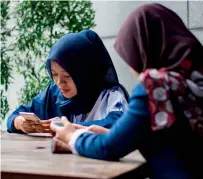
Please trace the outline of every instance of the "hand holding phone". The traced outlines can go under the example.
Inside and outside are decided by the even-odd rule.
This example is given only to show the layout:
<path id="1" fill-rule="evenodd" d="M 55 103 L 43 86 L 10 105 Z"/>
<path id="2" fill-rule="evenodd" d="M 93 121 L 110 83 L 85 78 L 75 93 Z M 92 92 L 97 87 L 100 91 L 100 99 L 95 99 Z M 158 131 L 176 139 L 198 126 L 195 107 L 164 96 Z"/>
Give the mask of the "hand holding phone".
<path id="1" fill-rule="evenodd" d="M 20 130 L 24 132 L 25 133 L 50 133 L 50 126 L 51 120 L 41 120 L 33 113 L 23 112 L 19 112 L 20 116 L 16 117 L 14 121 L 14 125 L 17 130 Z"/>
<path id="2" fill-rule="evenodd" d="M 52 120 L 51 124 L 52 122 L 55 126 L 56 125 L 60 127 L 63 127 L 64 126 L 62 121 L 60 120 Z"/>
<path id="3" fill-rule="evenodd" d="M 26 112 L 19 112 L 20 115 L 26 120 L 37 122 L 40 122 L 40 120 L 34 113 Z"/>

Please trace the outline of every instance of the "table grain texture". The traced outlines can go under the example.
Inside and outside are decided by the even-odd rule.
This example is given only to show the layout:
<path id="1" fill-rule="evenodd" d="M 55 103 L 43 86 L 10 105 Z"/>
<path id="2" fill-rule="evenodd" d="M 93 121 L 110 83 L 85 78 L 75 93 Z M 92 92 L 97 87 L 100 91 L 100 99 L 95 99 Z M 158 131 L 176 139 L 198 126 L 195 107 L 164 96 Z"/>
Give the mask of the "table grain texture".
<path id="1" fill-rule="evenodd" d="M 71 179 L 100 179 L 123 178 L 139 178 L 139 177 L 143 171 L 141 171 L 142 166 L 145 162 L 144 158 L 141 155 L 137 150 L 133 152 L 118 161 L 105 161 L 86 158 L 79 156 L 71 154 L 52 154 L 50 144 L 51 146 L 51 136 L 47 135 L 40 135 L 35 134 L 31 135 L 14 134 L 10 134 L 6 132 L 1 132 L 1 178 L 4 179 Z"/>

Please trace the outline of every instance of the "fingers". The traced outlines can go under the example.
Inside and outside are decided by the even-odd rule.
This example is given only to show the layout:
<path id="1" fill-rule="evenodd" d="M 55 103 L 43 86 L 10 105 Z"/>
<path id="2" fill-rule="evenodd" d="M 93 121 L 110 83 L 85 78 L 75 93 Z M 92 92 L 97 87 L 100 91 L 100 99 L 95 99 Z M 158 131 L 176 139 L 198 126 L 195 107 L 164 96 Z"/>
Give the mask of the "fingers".
<path id="1" fill-rule="evenodd" d="M 96 130 L 94 125 L 92 125 L 88 127 L 88 130 L 95 133 L 95 129 Z"/>
<path id="2" fill-rule="evenodd" d="M 38 132 L 41 133 L 47 133 L 51 134 L 51 132 L 50 128 L 48 129 L 43 129 L 40 131 Z"/>
<path id="3" fill-rule="evenodd" d="M 26 128 L 25 130 L 23 127 L 22 131 L 25 133 L 34 133 L 37 132 L 33 129 L 30 129 Z"/>
<path id="4" fill-rule="evenodd" d="M 23 127 L 32 128 L 32 127 L 34 124 L 35 123 L 31 123 L 23 122 L 22 125 Z"/>
<path id="5" fill-rule="evenodd" d="M 68 126 L 66 125 L 71 124 L 65 116 L 62 116 L 61 120 L 64 126 Z"/>
<path id="6" fill-rule="evenodd" d="M 46 127 L 39 125 L 35 125 L 35 131 L 39 133 L 50 133 L 50 131 L 51 133 L 50 126 Z"/>
<path id="7" fill-rule="evenodd" d="M 38 130 L 36 129 L 34 133 L 47 133 L 51 134 L 51 133 L 50 129 L 42 129 Z"/>
<path id="8" fill-rule="evenodd" d="M 40 128 L 49 129 L 50 128 L 50 124 L 45 124 L 47 123 L 43 124 L 35 124 L 31 126 L 34 126 L 36 128 Z"/>
<path id="9" fill-rule="evenodd" d="M 49 127 L 45 127 L 39 124 L 40 125 L 36 124 L 38 125 L 34 124 L 36 125 L 31 126 L 37 130 L 49 129 L 51 127 L 47 126 Z"/>
<path id="10" fill-rule="evenodd" d="M 62 120 L 58 117 L 55 117 L 48 120 L 49 121 L 58 120 Z"/>
<path id="11" fill-rule="evenodd" d="M 51 147 L 52 151 L 52 153 L 65 153 L 63 152 L 67 153 L 65 152 L 70 152 L 70 149 L 69 149 L 67 144 L 60 140 L 55 137 L 52 139 Z"/>
<path id="12" fill-rule="evenodd" d="M 31 128 L 22 128 L 22 131 L 26 133 L 35 133 L 37 131 L 35 129 Z"/>
<path id="13" fill-rule="evenodd" d="M 58 117 L 53 118 L 48 120 L 42 120 L 38 122 L 28 120 L 24 119 L 22 119 L 22 130 L 27 133 L 35 133 L 33 132 L 42 133 L 57 133 L 58 129 L 60 132 L 61 128 L 62 127 L 55 125 L 53 125 L 55 124 L 51 122 L 54 120 L 61 120 L 64 126 L 68 126 L 70 123 L 71 125 L 73 124 L 69 122 L 67 118 L 63 116 L 61 119 Z M 86 128 L 80 125 L 77 125 L 77 129 Z"/>
<path id="14" fill-rule="evenodd" d="M 39 125 L 35 125 L 35 128 L 36 132 L 41 133 L 50 133 L 51 129 L 50 131 L 50 126 L 46 126 L 46 127 Z"/>
<path id="15" fill-rule="evenodd" d="M 32 133 L 36 132 L 35 128 L 33 128 L 33 126 L 29 124 L 28 126 L 28 124 L 24 124 L 21 126 L 21 130 L 26 133 Z"/>
<path id="16" fill-rule="evenodd" d="M 45 125 L 49 125 L 50 124 L 52 120 L 42 120 L 41 119 L 40 124 Z"/>
<path id="17" fill-rule="evenodd" d="M 50 124 L 46 121 L 43 123 L 36 123 L 32 121 L 33 122 L 24 122 L 22 125 L 23 131 L 27 133 L 37 133 L 35 132 L 40 133 L 50 133 Z"/>
<path id="18" fill-rule="evenodd" d="M 44 129 L 42 133 L 47 133 L 51 134 L 51 130 L 49 129 Z"/>
<path id="19" fill-rule="evenodd" d="M 38 126 L 42 126 L 44 128 L 50 128 L 50 124 L 45 124 L 47 123 L 43 124 L 35 124 Z"/>
<path id="20" fill-rule="evenodd" d="M 53 123 L 51 123 L 50 126 L 50 128 L 53 133 L 56 133 L 58 129 L 59 130 L 61 127 L 56 125 Z"/>
<path id="21" fill-rule="evenodd" d="M 91 125 L 93 126 L 88 127 L 88 130 L 92 132 L 100 134 L 106 133 L 110 130 L 109 129 L 99 126 L 95 125 Z"/>
<path id="22" fill-rule="evenodd" d="M 23 126 L 24 124 L 28 125 L 31 125 L 35 123 L 34 121 L 30 121 L 30 120 L 23 119 L 22 122 Z"/>
<path id="23" fill-rule="evenodd" d="M 28 133 L 28 131 L 31 132 L 29 131 L 34 131 L 35 129 L 35 128 L 34 126 L 33 128 L 34 122 L 29 122 L 23 121 L 21 127 L 22 128 L 24 132 Z"/>
<path id="24" fill-rule="evenodd" d="M 72 124 L 74 128 L 75 126 L 75 129 L 88 129 L 86 128 L 88 127 L 77 124 L 73 124 Z"/>

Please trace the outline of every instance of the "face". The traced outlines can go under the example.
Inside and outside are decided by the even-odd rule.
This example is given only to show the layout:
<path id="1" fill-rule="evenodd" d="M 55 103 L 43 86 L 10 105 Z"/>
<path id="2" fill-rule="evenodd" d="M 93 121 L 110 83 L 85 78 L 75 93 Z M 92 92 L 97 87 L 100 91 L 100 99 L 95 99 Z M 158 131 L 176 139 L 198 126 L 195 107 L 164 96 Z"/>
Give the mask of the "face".
<path id="1" fill-rule="evenodd" d="M 61 91 L 62 94 L 67 98 L 71 98 L 77 95 L 77 89 L 75 84 L 72 78 L 69 73 L 68 73 L 59 65 L 55 62 L 53 61 L 51 61 L 51 70 L 54 82 Z"/>

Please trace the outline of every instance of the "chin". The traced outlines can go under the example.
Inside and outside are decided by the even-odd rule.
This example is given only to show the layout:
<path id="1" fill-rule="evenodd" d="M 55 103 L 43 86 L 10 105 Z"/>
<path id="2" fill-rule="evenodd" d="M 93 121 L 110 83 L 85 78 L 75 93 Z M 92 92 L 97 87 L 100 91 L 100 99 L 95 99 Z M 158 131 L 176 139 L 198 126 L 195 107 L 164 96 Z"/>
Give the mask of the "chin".
<path id="1" fill-rule="evenodd" d="M 75 96 L 76 95 L 70 94 L 64 94 L 63 93 L 64 97 L 69 98 L 71 98 Z"/>

